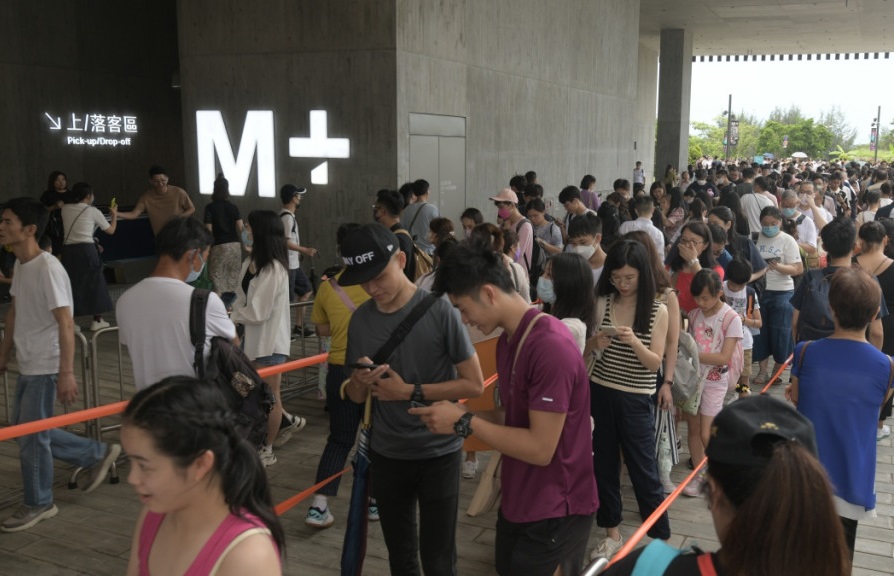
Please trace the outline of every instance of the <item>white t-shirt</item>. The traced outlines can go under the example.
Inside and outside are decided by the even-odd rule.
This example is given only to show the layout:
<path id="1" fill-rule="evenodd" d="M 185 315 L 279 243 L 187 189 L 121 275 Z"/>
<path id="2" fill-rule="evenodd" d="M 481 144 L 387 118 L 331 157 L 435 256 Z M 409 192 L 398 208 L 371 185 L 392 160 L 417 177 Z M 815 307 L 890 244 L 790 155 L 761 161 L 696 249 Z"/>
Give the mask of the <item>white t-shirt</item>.
<path id="1" fill-rule="evenodd" d="M 638 217 L 636 219 L 622 223 L 619 229 L 620 236 L 632 231 L 642 231 L 648 234 L 652 241 L 659 256 L 663 256 L 665 239 L 663 234 L 653 223 L 650 218 Z"/>
<path id="2" fill-rule="evenodd" d="M 773 205 L 772 201 L 768 198 L 762 195 L 755 193 L 747 193 L 741 197 L 740 204 L 743 212 L 749 225 L 749 229 L 753 233 L 761 231 L 760 214 L 763 208 Z"/>
<path id="3" fill-rule="evenodd" d="M 760 255 L 765 261 L 774 258 L 778 259 L 780 264 L 787 265 L 801 262 L 800 251 L 797 243 L 793 237 L 783 232 L 779 232 L 775 237 L 769 238 L 762 233 L 758 237 L 756 244 Z M 773 270 L 768 269 L 766 276 L 766 289 L 773 291 L 785 291 L 794 289 L 794 283 L 792 277 Z"/>
<path id="4" fill-rule="evenodd" d="M 577 345 L 582 355 L 584 349 L 586 337 L 586 325 L 579 318 L 564 318 L 560 320 L 569 330 Z"/>
<path id="5" fill-rule="evenodd" d="M 128 349 L 132 360 L 135 386 L 138 390 L 148 387 L 166 377 L 176 375 L 195 376 L 193 365 L 195 349 L 190 338 L 189 321 L 190 303 L 193 287 L 177 279 L 161 277 L 148 277 L 125 292 L 119 299 L 116 306 L 116 314 L 119 326 L 119 339 Z M 215 336 L 231 339 L 236 335 L 234 324 L 227 315 L 226 310 L 220 298 L 212 292 L 209 296 L 206 312 L 206 343 L 204 351 L 206 361 L 210 350 L 210 339 Z"/>
<path id="6" fill-rule="evenodd" d="M 817 232 L 816 225 L 812 219 L 805 217 L 800 224 L 797 225 L 798 237 L 798 244 L 807 245 L 817 248 Z"/>
<path id="7" fill-rule="evenodd" d="M 729 288 L 727 281 L 723 281 L 723 290 L 726 303 L 740 316 L 745 314 L 747 310 L 748 304 L 747 288 L 745 287 L 738 291 L 734 291 Z M 746 327 L 743 322 L 743 350 L 749 350 L 753 348 L 753 336 L 759 334 L 760 330 L 756 328 Z M 752 304 L 753 310 L 760 310 L 759 300 L 755 295 Z"/>
<path id="8" fill-rule="evenodd" d="M 111 226 L 103 214 L 95 207 L 82 203 L 76 204 L 66 204 L 62 206 L 61 211 L 64 226 L 65 244 L 80 244 L 85 243 L 94 244 L 93 235 L 96 228 L 104 231 Z"/>
<path id="9" fill-rule="evenodd" d="M 285 232 L 285 237 L 296 244 L 300 245 L 299 231 L 296 216 L 284 209 L 281 211 L 281 218 Z M 289 248 L 288 255 L 289 270 L 300 268 L 300 253 Z"/>
<path id="10" fill-rule="evenodd" d="M 73 299 L 69 277 L 59 260 L 42 250 L 39 255 L 26 263 L 16 262 L 10 292 L 15 299 L 15 321 L 13 337 L 20 375 L 34 375 L 58 374 L 60 361 L 59 328 L 52 310 L 67 307 L 71 316 Z"/>

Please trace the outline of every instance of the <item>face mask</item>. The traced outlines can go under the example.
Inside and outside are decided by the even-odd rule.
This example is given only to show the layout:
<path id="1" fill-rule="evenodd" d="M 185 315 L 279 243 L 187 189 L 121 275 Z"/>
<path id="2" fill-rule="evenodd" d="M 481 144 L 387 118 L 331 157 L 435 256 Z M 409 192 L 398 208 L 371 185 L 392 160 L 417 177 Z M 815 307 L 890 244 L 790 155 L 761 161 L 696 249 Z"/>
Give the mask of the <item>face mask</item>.
<path id="1" fill-rule="evenodd" d="M 571 247 L 571 252 L 582 255 L 587 261 L 595 252 L 595 247 L 591 245 L 582 246 L 575 245 Z"/>
<path id="2" fill-rule="evenodd" d="M 554 291 L 554 287 L 552 279 L 545 278 L 541 276 L 538 280 L 536 290 L 538 296 L 543 302 L 553 304 L 556 300 L 556 296 Z"/>
<path id="3" fill-rule="evenodd" d="M 774 237 L 778 235 L 780 231 L 780 226 L 762 226 L 762 232 L 765 236 L 770 238 Z"/>
<path id="4" fill-rule="evenodd" d="M 468 228 L 464 228 L 463 230 L 464 236 L 466 239 L 470 238 L 472 229 Z"/>
<path id="5" fill-rule="evenodd" d="M 201 263 L 201 268 L 197 271 L 191 269 L 185 281 L 188 284 L 193 282 L 197 280 L 200 276 L 205 266 L 205 262 L 200 252 L 196 252 L 197 255 Z"/>
<path id="6" fill-rule="evenodd" d="M 696 181 L 699 185 L 704 186 L 706 184 L 706 180 L 698 180 Z"/>
<path id="7" fill-rule="evenodd" d="M 783 215 L 787 218 L 792 218 L 795 214 L 797 209 L 793 208 L 783 208 L 782 211 Z"/>
<path id="8" fill-rule="evenodd" d="M 504 220 L 509 218 L 511 213 L 510 209 L 506 207 L 500 207 L 498 210 L 498 216 L 499 218 Z"/>
<path id="9" fill-rule="evenodd" d="M 242 233 L 241 234 L 243 245 L 246 247 L 251 247 L 253 244 L 253 240 L 250 235 L 248 231 L 249 230 L 243 229 Z"/>

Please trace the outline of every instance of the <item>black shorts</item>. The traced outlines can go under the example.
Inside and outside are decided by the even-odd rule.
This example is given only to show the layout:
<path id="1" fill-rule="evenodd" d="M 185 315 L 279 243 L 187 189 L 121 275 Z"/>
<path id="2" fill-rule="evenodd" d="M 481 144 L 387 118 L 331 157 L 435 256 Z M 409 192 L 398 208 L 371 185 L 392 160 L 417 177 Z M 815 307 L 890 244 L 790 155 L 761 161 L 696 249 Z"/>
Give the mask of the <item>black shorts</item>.
<path id="1" fill-rule="evenodd" d="M 309 279 L 301 268 L 297 268 L 295 269 L 289 269 L 289 297 L 290 301 L 294 301 L 297 297 L 299 298 L 311 293 L 313 289 Z"/>
<path id="2" fill-rule="evenodd" d="M 561 564 L 563 576 L 579 576 L 584 565 L 588 541 L 593 523 L 594 515 L 575 515 L 525 523 L 514 523 L 506 520 L 499 511 L 496 531 L 495 552 L 497 573 L 503 576 L 523 574 L 527 576 L 552 576 Z"/>

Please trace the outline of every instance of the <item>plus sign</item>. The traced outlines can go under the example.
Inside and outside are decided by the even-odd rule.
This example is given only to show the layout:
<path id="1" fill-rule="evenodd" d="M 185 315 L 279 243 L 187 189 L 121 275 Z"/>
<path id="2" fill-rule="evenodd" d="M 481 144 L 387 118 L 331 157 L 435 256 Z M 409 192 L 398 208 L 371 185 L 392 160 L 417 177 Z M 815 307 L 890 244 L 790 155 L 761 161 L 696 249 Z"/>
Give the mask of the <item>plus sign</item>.
<path id="1" fill-rule="evenodd" d="M 323 110 L 311 110 L 310 115 L 310 137 L 306 138 L 298 137 L 289 138 L 289 156 L 294 157 L 323 158 L 348 158 L 350 154 L 350 144 L 348 138 L 328 138 L 327 121 L 327 112 Z M 311 184 L 328 184 L 328 162 L 324 162 L 311 171 Z"/>

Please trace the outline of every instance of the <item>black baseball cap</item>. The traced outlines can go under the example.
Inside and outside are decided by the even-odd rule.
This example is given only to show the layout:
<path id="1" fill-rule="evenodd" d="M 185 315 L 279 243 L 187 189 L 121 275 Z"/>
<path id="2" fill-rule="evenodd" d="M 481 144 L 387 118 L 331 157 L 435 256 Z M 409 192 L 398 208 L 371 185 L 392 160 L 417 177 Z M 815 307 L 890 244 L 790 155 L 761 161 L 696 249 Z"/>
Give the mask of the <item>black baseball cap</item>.
<path id="1" fill-rule="evenodd" d="M 302 195 L 307 192 L 306 188 L 297 186 L 293 184 L 286 184 L 281 188 L 280 193 L 280 197 L 283 204 L 290 202 L 294 196 L 298 195 Z"/>
<path id="2" fill-rule="evenodd" d="M 372 223 L 361 226 L 351 233 L 340 245 L 340 252 L 346 268 L 344 272 L 339 279 L 339 284 L 346 286 L 360 284 L 372 280 L 382 272 L 394 254 L 399 251 L 399 243 L 396 235 L 383 225 L 376 223 Z"/>
<path id="3" fill-rule="evenodd" d="M 737 400 L 722 410 L 713 420 L 709 442 L 705 451 L 708 460 L 739 466 L 764 466 L 768 461 L 770 454 L 763 447 L 776 441 L 794 441 L 802 445 L 814 455 L 818 455 L 813 424 L 789 404 L 766 395 L 758 395 Z"/>

